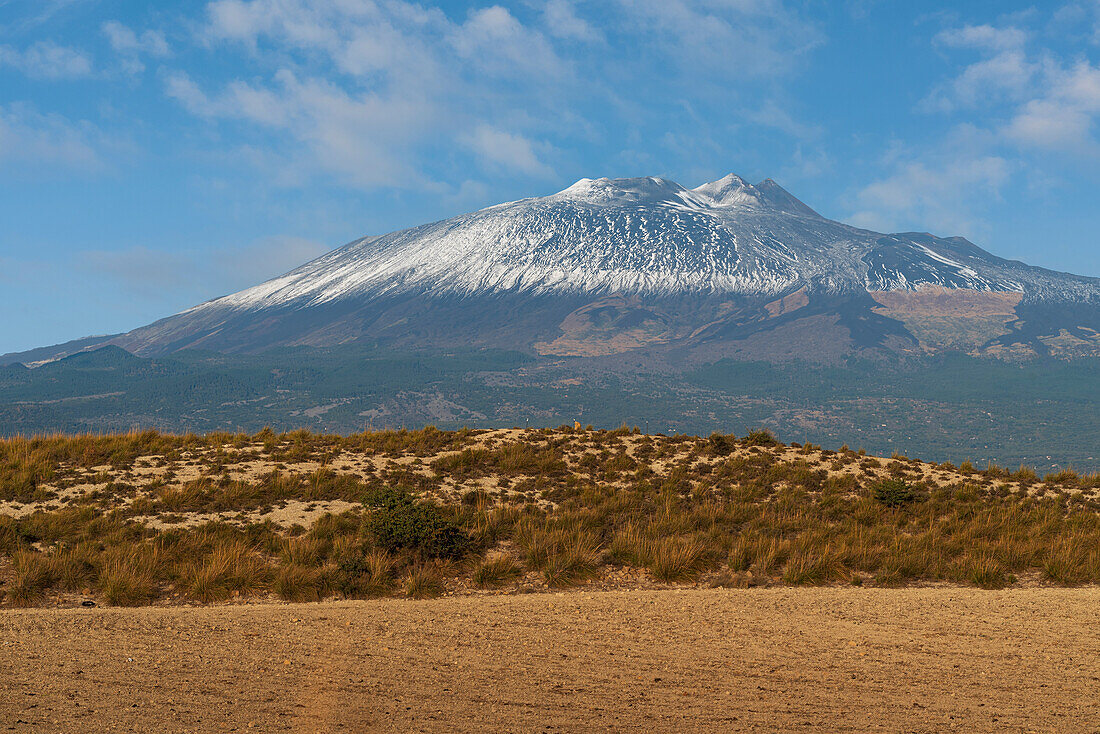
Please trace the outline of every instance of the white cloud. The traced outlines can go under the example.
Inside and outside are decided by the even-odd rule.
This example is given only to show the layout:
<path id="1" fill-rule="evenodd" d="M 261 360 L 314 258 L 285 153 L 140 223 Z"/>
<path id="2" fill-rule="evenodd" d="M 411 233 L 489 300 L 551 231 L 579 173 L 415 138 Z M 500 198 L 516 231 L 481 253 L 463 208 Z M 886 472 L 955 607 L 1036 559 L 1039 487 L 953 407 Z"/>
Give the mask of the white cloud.
<path id="1" fill-rule="evenodd" d="M 746 115 L 747 119 L 754 123 L 785 132 L 793 138 L 804 140 L 812 139 L 820 137 L 823 131 L 820 126 L 804 123 L 796 119 L 783 107 L 773 100 L 769 100 L 755 110 L 750 110 Z"/>
<path id="2" fill-rule="evenodd" d="M 165 91 L 168 96 L 181 102 L 187 110 L 197 115 L 209 117 L 215 115 L 215 108 L 204 92 L 190 78 L 185 72 L 176 72 L 168 75 L 165 81 Z"/>
<path id="3" fill-rule="evenodd" d="M 997 51 L 1002 51 L 1022 48 L 1028 40 L 1028 34 L 1019 28 L 1011 27 L 1000 28 L 986 24 L 984 25 L 969 25 L 957 28 L 946 29 L 935 36 L 935 42 L 943 45 L 958 48 L 973 48 Z"/>
<path id="4" fill-rule="evenodd" d="M 1025 95 L 1041 69 L 1041 65 L 1029 61 L 1022 51 L 1013 50 L 1003 52 L 968 66 L 946 86 L 933 92 L 924 102 L 926 109 L 949 112 L 957 108 L 972 109 L 987 106 L 998 98 L 1019 99 Z"/>
<path id="5" fill-rule="evenodd" d="M 333 83 L 317 78 L 298 79 L 289 69 L 276 73 L 273 87 L 257 87 L 233 81 L 217 96 L 209 97 L 187 75 L 175 74 L 166 79 L 167 94 L 179 100 L 191 111 L 205 117 L 243 120 L 289 136 L 303 151 L 286 153 L 288 167 L 303 167 L 307 162 L 300 159 L 300 152 L 308 153 L 312 166 L 335 175 L 350 185 L 367 187 L 388 186 L 403 188 L 429 184 L 411 163 L 406 153 L 423 135 L 435 112 L 428 100 L 364 93 L 353 96 Z"/>
<path id="6" fill-rule="evenodd" d="M 1044 62 L 1029 57 L 1025 49 L 1029 36 L 1025 31 L 1015 27 L 1001 28 L 989 25 L 968 25 L 963 27 L 946 29 L 935 36 L 934 43 L 941 48 L 976 50 L 984 57 L 966 66 L 952 79 L 933 90 L 921 104 L 926 111 L 950 112 L 959 109 L 988 108 L 991 103 L 1003 100 L 1019 100 L 1025 97 L 1043 71 Z"/>
<path id="7" fill-rule="evenodd" d="M 1059 68 L 1050 72 L 1041 94 L 1021 106 L 1003 129 L 1004 135 L 1010 140 L 1026 146 L 1086 154 L 1094 156 L 1100 154 L 1100 145 L 1094 135 L 1096 119 L 1100 114 L 1100 68 L 1084 60 L 1069 68 Z"/>
<path id="8" fill-rule="evenodd" d="M 242 119 L 268 126 L 278 127 L 287 126 L 292 109 L 287 105 L 287 100 L 272 89 L 254 87 L 246 83 L 238 81 L 230 82 L 223 93 L 213 100 L 188 76 L 181 71 L 168 75 L 165 81 L 166 94 L 182 103 L 189 111 L 200 116 L 213 118 L 222 117 Z"/>
<path id="9" fill-rule="evenodd" d="M 6 107 L 0 106 L 0 170 L 10 176 L 17 172 L 32 175 L 55 169 L 94 171 L 105 167 L 101 150 L 113 146 L 97 128 L 86 122 L 75 122 L 56 114 L 41 114 L 27 105 L 15 103 Z"/>
<path id="10" fill-rule="evenodd" d="M 652 98 L 666 99 L 700 122 L 706 117 L 687 110 L 685 100 L 727 108 L 743 84 L 767 84 L 800 64 L 804 53 L 822 40 L 821 33 L 783 0 L 620 0 L 612 7 L 561 0 L 512 8 L 507 3 L 476 6 L 463 15 L 402 0 L 215 0 L 209 3 L 197 38 L 217 54 L 249 54 L 250 77 L 234 79 L 165 72 L 165 91 L 193 113 L 207 119 L 256 125 L 269 135 L 249 142 L 263 156 L 265 169 L 284 167 L 275 180 L 299 182 L 323 174 L 358 187 L 428 187 L 445 193 L 449 181 L 468 177 L 472 165 L 489 175 L 545 178 L 554 175 L 547 161 L 562 138 L 596 144 L 611 139 L 614 146 L 661 114 Z M 773 104 L 754 114 L 742 110 L 735 121 L 761 122 L 792 136 L 813 136 L 816 131 Z M 611 113 L 593 116 L 588 107 L 599 99 Z M 700 129 L 694 136 L 711 140 L 713 131 Z"/>
<path id="11" fill-rule="evenodd" d="M 326 173 L 354 186 L 445 187 L 422 173 L 432 152 L 463 145 L 499 170 L 544 177 L 549 171 L 536 152 L 547 148 L 537 131 L 563 115 L 543 115 L 538 108 L 548 109 L 558 95 L 557 86 L 568 82 L 571 72 L 541 30 L 524 24 L 503 7 L 493 6 L 470 12 L 463 20 L 451 20 L 443 12 L 396 0 L 378 4 L 353 0 L 302 1 L 298 0 L 218 0 L 208 5 L 203 38 L 211 44 L 240 44 L 258 59 L 279 63 L 268 79 L 232 80 L 214 92 L 181 72 L 166 75 L 165 91 L 195 114 L 212 119 L 234 119 L 261 126 L 282 137 L 278 154 L 287 165 Z"/>
<path id="12" fill-rule="evenodd" d="M 1051 49 L 1027 50 L 1028 34 L 1018 28 L 981 25 L 949 29 L 937 34 L 935 42 L 943 47 L 979 50 L 983 58 L 964 66 L 952 79 L 932 92 L 924 102 L 925 109 L 947 112 L 981 109 L 985 118 L 995 120 L 992 126 L 1003 143 L 1024 148 L 1037 148 L 1094 156 L 1100 154 L 1100 144 L 1095 135 L 1096 122 L 1100 114 L 1100 67 L 1083 58 L 1070 63 L 1060 59 Z M 1080 8 L 1067 6 L 1055 21 L 1064 25 L 1071 14 L 1081 24 Z"/>
<path id="13" fill-rule="evenodd" d="M 623 24 L 652 38 L 665 55 L 668 63 L 678 65 L 699 79 L 739 79 L 747 77 L 771 77 L 788 72 L 800 63 L 804 53 L 821 43 L 823 37 L 820 31 L 779 0 L 618 0 L 624 15 Z"/>
<path id="14" fill-rule="evenodd" d="M 889 175 L 868 185 L 858 192 L 856 199 L 857 211 L 847 220 L 858 226 L 885 232 L 931 228 L 936 234 L 973 236 L 985 227 L 975 216 L 981 202 L 994 201 L 1011 174 L 1012 166 L 1006 159 L 992 154 L 967 155 L 963 149 L 933 157 L 926 154 L 897 161 Z"/>
<path id="15" fill-rule="evenodd" d="M 458 55 L 476 70 L 496 76 L 509 77 L 532 75 L 543 77 L 555 77 L 564 74 L 566 64 L 558 56 L 546 38 L 539 32 L 523 25 L 505 8 L 497 6 L 471 12 L 465 22 L 451 29 L 448 38 Z"/>
<path id="16" fill-rule="evenodd" d="M 589 42 L 603 41 L 603 35 L 590 24 L 578 16 L 571 0 L 548 0 L 543 7 L 543 21 L 548 33 L 552 36 L 560 38 Z"/>
<path id="17" fill-rule="evenodd" d="M 101 25 L 102 32 L 106 35 L 111 46 L 116 52 L 129 55 L 144 54 L 156 57 L 163 57 L 169 55 L 169 47 L 163 33 L 158 31 L 146 30 L 139 35 L 128 27 L 117 21 L 107 21 Z"/>
<path id="18" fill-rule="evenodd" d="M 531 175 L 553 177 L 553 170 L 539 159 L 533 142 L 522 136 L 496 129 L 483 123 L 465 140 L 466 144 L 481 158 L 508 169 L 512 169 Z"/>
<path id="19" fill-rule="evenodd" d="M 83 52 L 67 47 L 58 45 L 51 41 L 39 41 L 21 51 L 10 46 L 0 46 L 0 65 L 8 65 L 18 69 L 31 78 L 40 79 L 72 79 L 90 76 L 92 72 L 92 62 Z"/>

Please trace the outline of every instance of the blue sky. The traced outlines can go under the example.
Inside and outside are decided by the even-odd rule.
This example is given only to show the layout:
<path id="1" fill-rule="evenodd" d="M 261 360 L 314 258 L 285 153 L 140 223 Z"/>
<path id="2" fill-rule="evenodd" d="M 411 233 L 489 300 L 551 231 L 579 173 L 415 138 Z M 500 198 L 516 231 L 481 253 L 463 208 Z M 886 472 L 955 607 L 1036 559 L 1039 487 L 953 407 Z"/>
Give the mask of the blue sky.
<path id="1" fill-rule="evenodd" d="M 626 0 L 420 4 L 398 0 L 228 0 L 148 3 L 125 0 L 0 0 L 0 313 L 0 353 L 135 327 L 282 272 L 354 237 L 397 229 L 511 199 L 553 193 L 581 177 L 659 175 L 693 186 L 732 171 L 755 181 L 770 176 L 827 216 L 884 231 L 918 230 L 966 236 L 998 255 L 1100 277 L 1100 0 L 1072 0 L 1066 3 L 728 0 Z"/>

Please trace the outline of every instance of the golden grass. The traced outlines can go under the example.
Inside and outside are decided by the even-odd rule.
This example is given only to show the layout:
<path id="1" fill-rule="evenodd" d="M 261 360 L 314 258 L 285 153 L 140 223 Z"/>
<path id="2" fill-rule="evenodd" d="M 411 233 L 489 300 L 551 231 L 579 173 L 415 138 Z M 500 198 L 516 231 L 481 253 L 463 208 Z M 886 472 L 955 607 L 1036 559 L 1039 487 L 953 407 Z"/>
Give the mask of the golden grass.
<path id="1" fill-rule="evenodd" d="M 4 604 L 30 606 L 91 594 L 108 604 L 141 604 L 170 597 L 207 603 L 275 594 L 284 599 L 306 601 L 329 597 L 430 596 L 454 582 L 490 589 L 518 583 L 525 570 L 537 573 L 522 583 L 556 589 L 601 578 L 607 565 L 645 569 L 659 582 L 727 585 L 869 583 L 891 587 L 932 580 L 999 589 L 1025 574 L 1059 586 L 1100 583 L 1100 502 L 1092 496 L 1100 475 L 1063 471 L 1040 478 L 1029 469 L 921 464 L 901 455 L 882 461 L 846 449 L 835 453 L 807 444 L 792 451 L 760 433 L 747 437 L 640 436 L 630 431 L 536 430 L 484 439 L 485 433 L 428 429 L 338 437 L 305 432 L 168 436 L 147 432 L 110 436 L 16 438 L 0 442 L 0 498 L 38 502 L 36 511 L 17 517 L 0 514 L 0 589 Z M 310 527 L 286 527 L 233 515 L 292 501 L 323 502 L 338 499 L 356 504 L 349 513 L 321 515 Z M 139 457 L 168 468 L 169 473 L 140 488 L 125 473 Z M 92 481 L 97 489 L 79 498 L 46 506 L 60 486 Z M 352 472 L 340 471 L 334 461 L 347 451 L 385 458 Z M 156 529 L 143 518 L 184 521 L 198 513 L 219 513 L 223 520 Z M 264 463 L 260 471 L 234 478 L 228 470 L 244 460 Z M 186 478 L 173 480 L 176 463 L 187 460 L 192 468 Z M 276 462 L 311 461 L 297 473 Z"/>

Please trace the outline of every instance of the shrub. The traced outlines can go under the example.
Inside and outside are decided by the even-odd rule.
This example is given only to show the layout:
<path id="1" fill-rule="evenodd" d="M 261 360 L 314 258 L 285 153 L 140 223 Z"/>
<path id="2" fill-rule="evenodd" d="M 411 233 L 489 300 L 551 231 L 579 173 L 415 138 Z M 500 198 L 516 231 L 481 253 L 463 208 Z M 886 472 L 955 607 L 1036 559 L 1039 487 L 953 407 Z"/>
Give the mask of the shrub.
<path id="1" fill-rule="evenodd" d="M 46 591 L 53 582 L 53 578 L 48 560 L 44 554 L 32 551 L 20 551 L 13 556 L 12 560 L 15 573 L 14 578 L 7 591 L 7 596 L 15 606 L 33 606 L 42 600 Z"/>
<path id="2" fill-rule="evenodd" d="M 553 529 L 539 528 L 525 528 L 516 536 L 517 543 L 525 550 L 529 567 L 541 570 L 548 584 L 554 587 L 566 586 L 594 576 L 601 562 L 600 546 L 590 533 L 582 531 L 572 531 L 558 527 Z"/>
<path id="3" fill-rule="evenodd" d="M 52 573 L 58 586 L 62 589 L 69 591 L 79 591 L 92 584 L 97 576 L 97 567 L 98 555 L 91 543 L 82 543 L 75 546 L 59 550 L 51 557 L 51 565 Z"/>
<path id="4" fill-rule="evenodd" d="M 903 479 L 892 478 L 879 480 L 871 485 L 872 494 L 877 501 L 886 507 L 895 508 L 905 505 L 916 499 L 916 493 L 911 485 Z"/>
<path id="5" fill-rule="evenodd" d="M 784 564 L 789 552 L 789 542 L 770 537 L 746 534 L 741 534 L 731 549 L 729 557 L 729 565 L 733 572 L 749 571 L 758 578 L 771 576 L 773 570 Z"/>
<path id="6" fill-rule="evenodd" d="M 644 567 L 649 566 L 653 561 L 654 549 L 654 541 L 635 525 L 631 524 L 616 532 L 609 548 L 610 560 L 614 563 Z"/>
<path id="7" fill-rule="evenodd" d="M 345 557 L 339 562 L 333 575 L 333 586 L 347 598 L 369 598 L 383 596 L 390 593 L 394 584 L 394 562 L 389 553 L 382 549 L 374 549 L 368 553 L 359 553 Z"/>
<path id="8" fill-rule="evenodd" d="M 774 570 L 783 564 L 789 551 L 789 543 L 771 538 L 762 541 L 757 545 L 752 563 L 748 570 L 755 576 L 759 578 L 771 576 Z"/>
<path id="9" fill-rule="evenodd" d="M 750 446 L 778 446 L 779 442 L 769 429 L 757 429 L 748 433 L 743 440 L 744 444 Z"/>
<path id="10" fill-rule="evenodd" d="M 430 503 L 416 501 L 409 493 L 388 489 L 369 492 L 365 502 L 372 508 L 365 524 L 379 546 L 391 552 L 402 550 L 412 550 L 432 558 L 459 559 L 465 554 L 469 546 L 469 539 L 455 521 L 444 515 L 440 508 Z"/>
<path id="11" fill-rule="evenodd" d="M 708 448 L 711 455 L 718 457 L 727 456 L 733 452 L 736 446 L 736 439 L 732 436 L 713 432 L 708 439 Z"/>
<path id="12" fill-rule="evenodd" d="M 1086 583 L 1090 580 L 1089 549 L 1085 543 L 1075 538 L 1066 538 L 1054 543 L 1049 549 L 1041 563 L 1042 572 L 1045 579 L 1054 583 L 1067 586 Z"/>
<path id="13" fill-rule="evenodd" d="M 795 555 L 788 560 L 783 570 L 782 579 L 784 583 L 795 585 L 819 585 L 827 583 L 835 578 L 838 572 L 838 565 L 836 561 L 831 555 L 827 547 L 817 552 Z"/>
<path id="14" fill-rule="evenodd" d="M 965 578 L 976 586 L 985 589 L 1000 589 L 1012 583 L 1015 579 L 1008 575 L 1002 566 L 991 555 L 983 554 L 975 557 L 963 559 L 962 563 L 966 566 Z"/>
<path id="15" fill-rule="evenodd" d="M 234 592 L 246 595 L 255 593 L 267 586 L 270 578 L 269 566 L 258 553 L 243 542 L 218 543 L 193 572 L 188 587 L 188 594 L 201 602 L 212 602 L 226 599 Z"/>
<path id="16" fill-rule="evenodd" d="M 154 582 L 151 571 L 142 562 L 121 558 L 117 558 L 107 562 L 102 569 L 99 580 L 100 589 L 105 600 L 114 606 L 140 606 L 152 599 L 155 594 Z"/>
<path id="17" fill-rule="evenodd" d="M 331 542 L 327 539 L 306 535 L 299 537 L 295 537 L 284 539 L 281 544 L 281 557 L 284 563 L 291 565 L 312 566 L 318 566 L 323 562 L 331 547 Z"/>

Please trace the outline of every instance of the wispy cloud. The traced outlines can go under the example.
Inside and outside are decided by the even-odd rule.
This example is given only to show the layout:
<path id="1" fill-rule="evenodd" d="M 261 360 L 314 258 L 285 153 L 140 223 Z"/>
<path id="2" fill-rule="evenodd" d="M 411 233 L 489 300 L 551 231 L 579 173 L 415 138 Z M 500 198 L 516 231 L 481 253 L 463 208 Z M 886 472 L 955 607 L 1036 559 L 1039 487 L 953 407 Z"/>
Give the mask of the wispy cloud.
<path id="1" fill-rule="evenodd" d="M 91 76 L 93 72 L 92 60 L 83 52 L 73 48 L 59 45 L 51 41 L 39 41 L 23 49 L 18 49 L 10 45 L 0 46 L 0 66 L 7 65 L 19 70 L 31 78 L 51 80 L 62 79 L 74 79 Z"/>
<path id="2" fill-rule="evenodd" d="M 923 112 L 943 115 L 950 123 L 944 136 L 889 152 L 881 164 L 887 173 L 857 191 L 851 203 L 853 222 L 875 229 L 890 229 L 918 225 L 922 221 L 945 232 L 974 233 L 989 229 L 982 214 L 999 201 L 1014 172 L 1027 172 L 1027 179 L 1047 179 L 1051 153 L 1063 154 L 1072 161 L 1100 161 L 1100 140 L 1097 136 L 1097 124 L 1100 119 L 1100 67 L 1085 57 L 1060 51 L 1044 43 L 1040 20 L 1034 12 L 995 23 L 947 27 L 933 37 L 933 45 L 950 59 L 961 53 L 971 55 L 951 76 L 934 87 L 919 106 Z M 1069 23 L 1079 28 L 1093 21 L 1083 4 L 1064 5 L 1050 21 L 1064 34 Z M 1019 26 L 1020 17 L 1031 24 L 1027 28 Z"/>
<path id="3" fill-rule="evenodd" d="M 804 62 L 804 54 L 824 41 L 823 33 L 794 9 L 779 0 L 734 0 L 727 2 L 700 0 L 617 0 L 624 16 L 623 25 L 646 35 L 665 56 L 665 61 L 702 78 L 721 79 L 756 77 L 773 77 L 788 72 Z"/>
<path id="4" fill-rule="evenodd" d="M 975 236 L 984 234 L 987 227 L 981 216 L 999 196 L 1001 189 L 1011 176 L 1014 163 L 990 150 L 989 135 L 968 126 L 960 126 L 934 150 L 897 145 L 888 152 L 882 164 L 888 173 L 860 189 L 856 194 L 852 214 L 848 219 L 854 224 L 878 231 L 890 232 L 915 229 L 930 230 L 937 234 Z"/>
<path id="5" fill-rule="evenodd" d="M 161 59 L 169 55 L 170 49 L 164 33 L 157 30 L 147 29 L 139 33 L 118 21 L 113 20 L 102 23 L 101 29 L 112 48 L 120 58 L 124 69 L 129 73 L 136 74 L 145 70 L 145 64 L 141 59 L 142 55 Z"/>
<path id="6" fill-rule="evenodd" d="M 575 6 L 570 0 L 548 0 L 543 7 L 544 24 L 549 35 L 560 38 L 590 43 L 604 41 L 604 35 L 589 22 L 578 16 Z"/>
<path id="7" fill-rule="evenodd" d="M 116 51 L 122 53 L 139 53 L 159 57 L 168 55 L 169 47 L 163 32 L 152 30 L 145 30 L 140 35 L 128 27 L 117 21 L 107 21 L 100 26 L 111 46 Z"/>
<path id="8" fill-rule="evenodd" d="M 92 172 L 105 168 L 104 152 L 119 148 L 118 144 L 89 122 L 75 122 L 57 114 L 43 114 L 26 104 L 17 103 L 0 107 L 0 170 L 9 176 L 37 176 L 58 170 Z"/>
<path id="9" fill-rule="evenodd" d="M 546 146 L 531 131 L 505 127 L 530 117 L 515 114 L 535 102 L 538 87 L 558 83 L 570 72 L 544 33 L 523 23 L 500 5 L 473 11 L 463 20 L 453 21 L 440 11 L 398 1 L 382 5 L 288 0 L 220 0 L 209 5 L 202 36 L 208 44 L 239 44 L 260 59 L 268 55 L 264 47 L 274 45 L 278 66 L 266 81 L 232 81 L 212 93 L 181 71 L 166 76 L 166 92 L 193 113 L 212 119 L 234 119 L 260 126 L 277 135 L 277 155 L 300 171 L 312 169 L 358 187 L 446 187 L 432 180 L 424 159 L 440 146 L 464 147 L 496 165 L 525 175 L 544 176 L 548 170 L 535 151 Z"/>
<path id="10" fill-rule="evenodd" d="M 1100 157 L 1100 141 L 1096 139 L 1095 129 L 1100 113 L 1100 67 L 1083 60 L 1069 67 L 1059 67 L 1049 70 L 1043 89 L 1015 110 L 1012 117 L 1001 130 L 1006 138 L 1020 145 L 1058 151 L 1095 158 Z"/>
<path id="11" fill-rule="evenodd" d="M 461 16 L 410 2 L 363 3 L 340 0 L 216 0 L 208 4 L 198 39 L 216 54 L 243 52 L 267 75 L 238 79 L 204 78 L 178 70 L 165 75 L 165 93 L 205 119 L 256 125 L 272 134 L 266 157 L 285 161 L 299 175 L 279 179 L 301 181 L 320 174 L 357 187 L 424 187 L 450 192 L 474 170 L 487 177 L 553 177 L 552 154 L 557 140 L 604 136 L 616 141 L 621 133 L 594 125 L 589 106 L 603 99 L 603 117 L 621 114 L 621 124 L 635 128 L 657 114 L 650 101 L 664 85 L 671 99 L 693 97 L 703 103 L 725 105 L 738 86 L 784 75 L 801 64 L 805 54 L 823 40 L 822 32 L 782 0 L 718 2 L 711 0 L 620 0 L 613 6 L 552 0 L 522 14 L 502 5 L 476 6 Z M 815 131 L 773 102 L 757 113 L 783 134 L 812 137 Z M 648 83 L 620 85 L 618 78 L 627 67 Z M 745 111 L 743 122 L 761 122 Z M 445 160 L 455 175 L 439 170 Z M 639 65 L 638 44 L 646 48 Z"/>
<path id="12" fill-rule="evenodd" d="M 1100 141 L 1096 140 L 1094 128 L 1100 115 L 1100 67 L 1083 58 L 1069 59 L 1061 58 L 1048 48 L 1029 49 L 1029 33 L 1014 26 L 998 26 L 986 24 L 948 28 L 938 34 L 934 41 L 942 47 L 975 51 L 981 58 L 963 66 L 960 72 L 930 95 L 925 102 L 927 108 L 949 113 L 957 109 L 983 109 L 1003 142 L 1020 146 L 1062 151 L 1093 157 L 1100 153 Z M 998 108 L 999 104 L 1008 105 L 1006 109 Z"/>
<path id="13" fill-rule="evenodd" d="M 553 173 L 552 169 L 540 160 L 533 143 L 523 136 L 498 130 L 486 124 L 481 124 L 463 141 L 482 159 L 488 161 L 495 165 L 533 175 L 551 177 Z"/>

